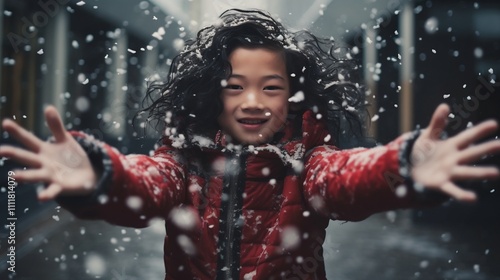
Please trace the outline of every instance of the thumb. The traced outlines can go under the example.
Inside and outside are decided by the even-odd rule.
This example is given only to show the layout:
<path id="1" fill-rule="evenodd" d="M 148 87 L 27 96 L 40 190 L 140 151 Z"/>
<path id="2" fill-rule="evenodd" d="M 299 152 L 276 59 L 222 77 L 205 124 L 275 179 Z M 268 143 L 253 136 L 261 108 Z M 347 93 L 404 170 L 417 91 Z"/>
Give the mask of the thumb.
<path id="1" fill-rule="evenodd" d="M 67 136 L 67 132 L 65 128 L 60 115 L 57 110 L 54 106 L 50 105 L 45 110 L 45 118 L 47 122 L 48 126 L 55 138 L 57 142 L 61 142 L 65 140 Z"/>
<path id="2" fill-rule="evenodd" d="M 435 140 L 440 138 L 441 134 L 445 128 L 447 124 L 447 119 L 450 112 L 450 107 L 446 104 L 440 104 L 436 109 L 434 112 L 429 124 L 425 132 L 428 136 L 430 138 Z"/>

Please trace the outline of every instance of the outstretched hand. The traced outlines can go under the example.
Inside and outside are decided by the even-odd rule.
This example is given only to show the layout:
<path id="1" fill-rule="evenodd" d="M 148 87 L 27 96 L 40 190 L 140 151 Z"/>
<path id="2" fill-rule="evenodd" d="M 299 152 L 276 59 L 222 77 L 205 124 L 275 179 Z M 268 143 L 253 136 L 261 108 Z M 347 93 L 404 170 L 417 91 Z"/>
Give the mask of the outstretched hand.
<path id="1" fill-rule="evenodd" d="M 31 183 L 38 182 L 44 183 L 47 186 L 44 190 L 38 193 L 38 198 L 43 201 L 56 198 L 59 194 L 68 195 L 81 195 L 90 193 L 95 186 L 97 176 L 85 152 L 77 142 L 68 132 L 65 128 L 60 116 L 57 111 L 52 105 L 45 109 L 45 116 L 48 126 L 54 137 L 55 141 L 46 143 L 11 120 L 3 120 L 2 125 L 5 130 L 25 147 L 25 149 L 6 145 L 0 145 L 0 157 L 6 157 L 28 167 L 28 169 L 14 171 L 14 178 L 19 182 Z"/>
<path id="2" fill-rule="evenodd" d="M 475 142 L 494 132 L 498 128 L 498 124 L 492 120 L 486 121 L 465 130 L 453 137 L 443 140 L 439 139 L 446 126 L 447 120 L 450 110 L 447 105 L 441 104 L 435 111 L 428 127 L 424 129 L 416 141 L 413 147 L 411 156 L 412 170 L 411 174 L 414 181 L 429 189 L 438 190 L 459 201 L 471 202 L 476 200 L 476 194 L 472 191 L 466 190 L 457 186 L 455 182 L 463 180 L 480 180 L 496 178 L 500 176 L 500 171 L 495 167 L 480 167 L 468 165 L 488 155 L 500 152 L 500 140 L 493 140 L 480 144 L 474 145 Z"/>

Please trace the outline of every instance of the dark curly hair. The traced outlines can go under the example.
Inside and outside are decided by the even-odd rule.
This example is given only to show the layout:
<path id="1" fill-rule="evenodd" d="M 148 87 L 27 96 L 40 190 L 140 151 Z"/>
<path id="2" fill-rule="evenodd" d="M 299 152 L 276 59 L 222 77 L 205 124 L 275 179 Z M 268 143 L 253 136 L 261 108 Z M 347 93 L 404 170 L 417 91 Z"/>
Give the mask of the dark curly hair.
<path id="1" fill-rule="evenodd" d="M 221 82 L 231 75 L 231 66 L 229 62 L 229 56 L 236 47 L 255 48 L 265 48 L 283 52 L 290 81 L 291 95 L 301 91 L 305 97 L 290 107 L 290 112 L 299 114 L 309 109 L 319 113 L 326 119 L 328 129 L 337 146 L 343 146 L 341 139 L 359 142 L 364 136 L 364 95 L 359 85 L 352 81 L 351 73 L 355 72 L 356 64 L 350 59 L 338 57 L 333 40 L 318 38 L 308 31 L 291 32 L 265 12 L 257 10 L 230 9 L 222 13 L 217 23 L 200 30 L 195 39 L 186 41 L 183 51 L 173 59 L 166 81 L 151 83 L 148 87 L 145 100 L 151 101 L 139 114 L 146 113 L 149 121 L 155 123 L 154 127 L 166 131 L 165 136 L 185 138 L 184 146 L 191 146 L 195 136 L 203 136 L 212 139 L 219 128 L 217 118 L 222 111 L 222 103 L 219 95 L 223 89 Z"/>

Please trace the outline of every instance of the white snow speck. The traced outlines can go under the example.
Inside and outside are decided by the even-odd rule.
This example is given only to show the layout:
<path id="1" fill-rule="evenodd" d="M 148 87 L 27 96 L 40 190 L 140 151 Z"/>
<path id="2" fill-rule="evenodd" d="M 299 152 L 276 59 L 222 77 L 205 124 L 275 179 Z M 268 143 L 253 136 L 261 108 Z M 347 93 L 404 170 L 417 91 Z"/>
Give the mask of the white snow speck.
<path id="1" fill-rule="evenodd" d="M 127 206 L 131 209 L 135 211 L 139 211 L 142 206 L 143 202 L 141 198 L 137 196 L 129 196 L 126 201 Z"/>
<path id="2" fill-rule="evenodd" d="M 185 208 L 178 207 L 171 210 L 170 217 L 171 218 L 173 223 L 178 227 L 184 230 L 188 230 L 193 229 L 196 225 L 196 218 L 195 214 L 191 211 Z"/>
<path id="3" fill-rule="evenodd" d="M 92 41 L 93 41 L 94 38 L 92 34 L 88 34 L 86 37 L 85 41 L 88 43 Z"/>
<path id="4" fill-rule="evenodd" d="M 425 28 L 426 32 L 430 34 L 434 34 L 437 30 L 438 32 L 438 25 L 439 23 L 437 18 L 435 17 L 431 17 L 427 19 L 425 23 Z"/>
<path id="5" fill-rule="evenodd" d="M 84 1 L 80 1 L 75 4 L 78 6 L 82 6 L 86 4 Z"/>
<path id="6" fill-rule="evenodd" d="M 244 280 L 250 280 L 254 279 L 254 278 L 256 275 L 256 270 L 254 270 L 244 275 Z"/>
<path id="7" fill-rule="evenodd" d="M 88 83 L 88 79 L 87 79 L 85 74 L 81 73 L 79 74 L 78 74 L 77 78 L 78 82 L 80 82 L 82 84 L 86 84 Z"/>
<path id="8" fill-rule="evenodd" d="M 107 267 L 105 259 L 101 256 L 95 253 L 90 253 L 86 256 L 85 260 L 85 264 L 86 272 L 91 275 L 95 276 L 99 276 L 103 275 L 106 271 Z"/>
<path id="9" fill-rule="evenodd" d="M 37 54 L 41 55 L 42 53 L 43 55 L 44 51 L 45 50 L 41 49 L 37 51 Z"/>
<path id="10" fill-rule="evenodd" d="M 268 176 L 270 173 L 270 169 L 268 167 L 264 167 L 263 169 L 262 167 L 262 173 L 264 176 Z"/>
<path id="11" fill-rule="evenodd" d="M 292 226 L 287 226 L 289 227 L 285 227 L 281 233 L 281 244 L 284 249 L 289 250 L 296 248 L 300 245 L 300 235 L 299 231 L 296 227 Z"/>
<path id="12" fill-rule="evenodd" d="M 296 92 L 293 96 L 288 99 L 289 102 L 293 102 L 297 103 L 303 101 L 305 98 L 303 91 L 300 91 Z"/>
<path id="13" fill-rule="evenodd" d="M 394 223 L 396 219 L 397 216 L 396 211 L 390 211 L 386 212 L 386 217 L 390 222 Z"/>
<path id="14" fill-rule="evenodd" d="M 87 112 L 90 107 L 90 102 L 88 98 L 84 96 L 79 96 L 75 102 L 75 105 L 76 109 L 80 112 Z M 87 80 L 88 82 L 88 79 Z"/>
<path id="15" fill-rule="evenodd" d="M 329 142 L 331 139 L 331 135 L 329 134 L 324 138 L 324 142 Z"/>
<path id="16" fill-rule="evenodd" d="M 190 238 L 185 235 L 179 235 L 177 238 L 177 242 L 178 242 L 180 246 L 186 254 L 190 255 L 194 255 L 196 253 L 196 249 L 194 244 L 191 240 Z"/>
<path id="17" fill-rule="evenodd" d="M 172 44 L 175 50 L 177 51 L 181 51 L 184 47 L 185 43 L 183 39 L 177 38 L 173 40 Z"/>
<path id="18" fill-rule="evenodd" d="M 400 197 L 405 197 L 407 193 L 407 189 L 406 186 L 400 185 L 402 186 L 398 186 L 395 191 L 396 196 L 402 198 Z"/>
<path id="19" fill-rule="evenodd" d="M 159 27 L 157 31 L 152 34 L 153 37 L 159 40 L 162 40 L 163 39 L 163 35 L 165 35 L 165 29 L 163 27 Z"/>
<path id="20" fill-rule="evenodd" d="M 478 47 L 477 46 L 474 50 L 474 56 L 477 58 L 482 58 L 483 56 L 483 52 L 482 48 Z"/>
<path id="21" fill-rule="evenodd" d="M 450 242 L 452 237 L 450 233 L 443 233 L 441 236 L 441 240 L 445 242 Z"/>
<path id="22" fill-rule="evenodd" d="M 473 267 L 475 273 L 479 273 L 480 271 L 480 265 L 478 264 L 474 264 Z"/>

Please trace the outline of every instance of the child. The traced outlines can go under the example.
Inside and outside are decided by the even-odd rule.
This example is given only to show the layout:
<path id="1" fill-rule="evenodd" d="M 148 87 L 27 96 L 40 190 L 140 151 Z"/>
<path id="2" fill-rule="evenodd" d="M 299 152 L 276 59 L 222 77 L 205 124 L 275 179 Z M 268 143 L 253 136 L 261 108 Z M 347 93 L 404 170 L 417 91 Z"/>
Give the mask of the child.
<path id="1" fill-rule="evenodd" d="M 470 179 L 481 180 L 500 176 L 497 168 L 466 166 L 486 155 L 500 152 L 500 140 L 471 145 L 497 129 L 495 121 L 484 122 L 448 139 L 440 139 L 450 109 L 445 105 L 438 106 L 427 129 L 402 136 L 385 146 L 339 150 L 336 146 L 343 134 L 351 134 L 361 139 L 363 95 L 355 83 L 349 82 L 350 62 L 335 58 L 330 51 L 323 50 L 324 42 L 305 31 L 292 33 L 266 14 L 258 11 L 231 10 L 222 14 L 217 24 L 201 30 L 195 40 L 187 42 L 184 51 L 175 58 L 165 83 L 150 85 L 148 97 L 160 96 L 146 109 L 148 119 L 163 123 L 164 139 L 153 155 L 122 155 L 115 149 L 80 132 L 67 132 L 56 109 L 50 106 L 44 111 L 47 123 L 54 136 L 51 142 L 43 142 L 10 120 L 3 120 L 3 128 L 24 145 L 27 150 L 1 145 L 0 153 L 31 168 L 14 172 L 18 182 L 44 182 L 47 187 L 39 193 L 39 200 L 55 199 L 78 217 L 89 219 L 103 219 L 111 223 L 133 227 L 146 227 L 150 219 L 161 216 L 166 222 L 164 257 L 167 279 L 325 279 L 322 245 L 329 219 L 359 221 L 379 211 L 438 204 L 442 197 L 427 194 L 438 193 L 462 201 L 475 201 L 475 194 L 455 185 L 456 181 Z"/>

